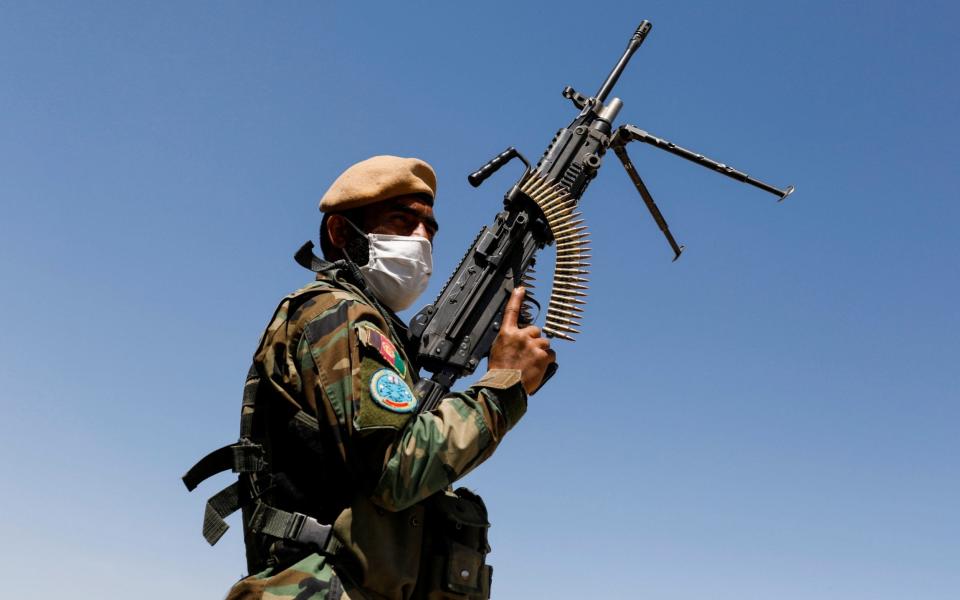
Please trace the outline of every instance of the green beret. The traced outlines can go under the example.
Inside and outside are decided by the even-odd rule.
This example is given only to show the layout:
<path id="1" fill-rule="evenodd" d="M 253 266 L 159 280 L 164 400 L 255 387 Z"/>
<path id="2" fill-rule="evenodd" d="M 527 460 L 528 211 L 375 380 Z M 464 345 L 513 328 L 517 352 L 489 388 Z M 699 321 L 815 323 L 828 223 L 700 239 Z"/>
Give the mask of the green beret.
<path id="1" fill-rule="evenodd" d="M 336 179 L 321 199 L 319 207 L 322 212 L 336 212 L 364 206 L 399 196 L 418 194 L 426 194 L 433 200 L 436 189 L 436 175 L 431 166 L 423 160 L 385 155 L 373 157 L 350 166 Z"/>

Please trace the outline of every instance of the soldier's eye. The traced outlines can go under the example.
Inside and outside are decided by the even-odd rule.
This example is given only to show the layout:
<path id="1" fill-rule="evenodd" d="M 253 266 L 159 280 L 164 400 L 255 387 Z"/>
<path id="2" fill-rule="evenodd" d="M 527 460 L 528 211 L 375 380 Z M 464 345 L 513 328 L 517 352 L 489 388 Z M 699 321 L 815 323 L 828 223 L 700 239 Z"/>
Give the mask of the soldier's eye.
<path id="1" fill-rule="evenodd" d="M 415 223 L 413 219 L 408 215 L 400 213 L 393 216 L 392 221 L 395 225 L 405 229 L 411 229 L 415 227 Z"/>

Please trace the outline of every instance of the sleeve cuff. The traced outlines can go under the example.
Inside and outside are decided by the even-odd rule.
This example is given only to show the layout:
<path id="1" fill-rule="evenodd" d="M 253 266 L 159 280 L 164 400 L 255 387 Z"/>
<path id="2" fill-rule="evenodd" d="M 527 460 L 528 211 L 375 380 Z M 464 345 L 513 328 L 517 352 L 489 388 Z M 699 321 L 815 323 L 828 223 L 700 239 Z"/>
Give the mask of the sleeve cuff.
<path id="1" fill-rule="evenodd" d="M 473 386 L 486 388 L 488 395 L 506 419 L 508 429 L 512 428 L 526 412 L 527 406 L 527 395 L 523 387 L 519 369 L 491 369 Z"/>

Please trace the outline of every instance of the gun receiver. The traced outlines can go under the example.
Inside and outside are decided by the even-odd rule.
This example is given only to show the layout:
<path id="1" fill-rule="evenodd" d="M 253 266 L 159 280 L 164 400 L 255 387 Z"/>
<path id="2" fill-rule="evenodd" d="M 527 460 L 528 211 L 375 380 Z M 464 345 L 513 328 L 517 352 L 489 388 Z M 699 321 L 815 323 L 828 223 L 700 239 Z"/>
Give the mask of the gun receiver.
<path id="1" fill-rule="evenodd" d="M 547 245 L 556 245 L 554 276 L 542 333 L 548 336 L 572 341 L 577 333 L 585 303 L 590 253 L 587 228 L 576 209 L 580 199 L 600 168 L 605 152 L 612 147 L 674 252 L 674 261 L 683 251 L 670 232 L 666 222 L 626 152 L 626 143 L 639 140 L 786 199 L 795 188 L 778 189 L 739 171 L 627 124 L 613 130 L 613 123 L 624 104 L 618 97 L 606 100 L 633 54 L 643 43 L 652 27 L 650 21 L 642 21 L 627 44 L 626 49 L 593 98 L 584 97 L 568 85 L 562 93 L 581 112 L 568 126 L 559 130 L 536 165 L 532 166 L 515 148 L 509 147 L 467 178 L 475 188 L 512 159 L 519 158 L 526 166 L 522 176 L 504 195 L 504 207 L 491 226 L 482 229 L 434 302 L 416 314 L 410 324 L 410 335 L 417 348 L 417 359 L 422 368 L 433 374 L 419 381 L 415 390 L 421 412 L 434 408 L 458 378 L 471 374 L 487 355 L 498 332 L 507 300 L 515 287 L 523 284 L 529 290 L 522 317 L 530 322 L 529 306 L 541 307 L 529 292 L 534 282 L 535 254 Z"/>

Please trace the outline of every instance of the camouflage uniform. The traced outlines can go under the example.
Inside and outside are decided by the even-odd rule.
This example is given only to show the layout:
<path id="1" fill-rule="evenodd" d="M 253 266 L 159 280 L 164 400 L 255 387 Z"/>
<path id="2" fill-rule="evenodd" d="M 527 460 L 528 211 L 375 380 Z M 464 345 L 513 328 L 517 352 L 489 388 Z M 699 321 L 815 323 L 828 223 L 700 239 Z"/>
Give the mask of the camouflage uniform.
<path id="1" fill-rule="evenodd" d="M 482 502 L 463 488 L 452 494 L 449 485 L 487 459 L 526 410 L 526 396 L 517 370 L 492 370 L 466 392 L 449 394 L 433 412 L 419 414 L 414 407 L 385 398 L 370 386 L 385 377 L 396 385 L 414 386 L 418 373 L 405 346 L 405 330 L 393 316 L 382 314 L 344 275 L 320 275 L 316 281 L 283 299 L 263 336 L 253 361 L 268 400 L 265 435 L 274 470 L 284 472 L 285 485 L 278 485 L 270 501 L 280 509 L 303 512 L 323 523 L 334 523 L 335 542 L 325 555 L 288 547 L 247 530 L 248 559 L 252 544 L 271 566 L 236 583 L 227 600 L 351 598 L 487 598 L 492 568 L 484 565 L 487 519 Z M 296 435 L 292 415 L 299 412 L 314 416 L 319 426 L 315 436 Z"/>

